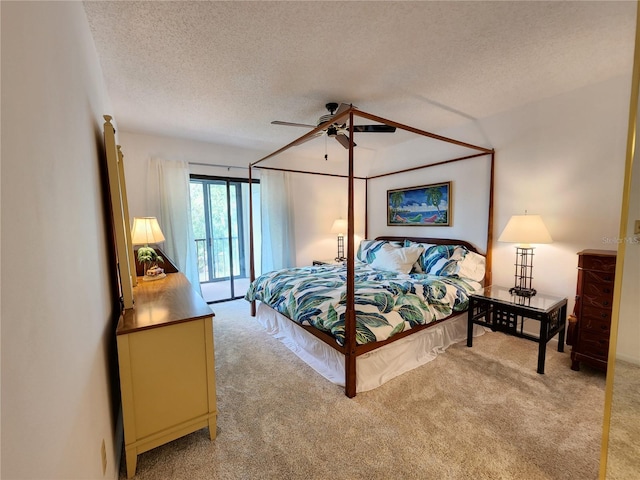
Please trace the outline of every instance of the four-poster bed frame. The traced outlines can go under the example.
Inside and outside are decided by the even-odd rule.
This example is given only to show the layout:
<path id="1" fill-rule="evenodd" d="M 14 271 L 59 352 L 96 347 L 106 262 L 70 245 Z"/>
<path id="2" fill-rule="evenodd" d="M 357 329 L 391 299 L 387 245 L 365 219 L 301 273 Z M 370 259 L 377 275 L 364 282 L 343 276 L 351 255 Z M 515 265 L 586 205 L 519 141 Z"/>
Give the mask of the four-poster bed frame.
<path id="1" fill-rule="evenodd" d="M 485 284 L 490 284 L 491 274 L 491 253 L 493 221 L 493 204 L 494 150 L 438 135 L 364 112 L 350 106 L 349 108 L 297 139 L 274 152 L 254 162 L 249 164 L 249 181 L 252 182 L 252 168 L 275 170 L 288 172 L 330 176 L 348 179 L 348 210 L 347 253 L 346 268 L 347 272 L 346 291 L 345 340 L 344 346 L 338 345 L 333 337 L 316 329 L 303 327 L 318 338 L 345 355 L 345 394 L 352 399 L 356 394 L 356 360 L 357 356 L 389 343 L 392 339 L 383 342 L 361 345 L 356 344 L 355 288 L 354 261 L 356 252 L 354 242 L 354 179 L 365 180 L 365 238 L 368 238 L 368 184 L 369 180 L 464 160 L 490 155 L 490 177 L 489 194 Z M 366 177 L 354 177 L 354 119 L 356 115 L 360 117 L 419 135 L 480 152 L 473 154 L 433 163 Z M 339 121 L 348 121 L 349 138 L 348 159 L 348 176 L 343 175 L 260 166 L 257 165 L 266 161 L 311 138 Z M 255 281 L 252 189 L 249 189 L 250 259 L 250 281 Z M 412 329 L 399 335 L 392 338 L 400 338 L 421 329 Z M 251 306 L 251 314 L 255 317 L 256 309 L 254 300 Z M 428 239 L 437 242 L 442 243 L 441 239 Z M 394 237 L 379 237 L 389 239 Z"/>

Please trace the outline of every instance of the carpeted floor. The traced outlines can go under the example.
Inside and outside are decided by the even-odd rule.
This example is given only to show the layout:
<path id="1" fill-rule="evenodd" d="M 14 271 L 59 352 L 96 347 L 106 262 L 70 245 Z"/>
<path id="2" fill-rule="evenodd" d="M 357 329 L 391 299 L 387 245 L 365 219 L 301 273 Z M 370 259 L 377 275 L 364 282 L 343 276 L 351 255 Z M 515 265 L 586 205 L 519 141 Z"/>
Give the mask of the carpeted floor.
<path id="1" fill-rule="evenodd" d="M 636 365 L 620 360 L 616 360 L 615 371 L 615 383 L 612 406 L 608 449 L 607 472 L 607 480 L 627 480 L 640 478 L 640 368 Z"/>
<path id="2" fill-rule="evenodd" d="M 359 393 L 353 400 L 344 396 L 343 389 L 325 380 L 276 340 L 267 335 L 249 314 L 249 303 L 241 300 L 213 305 L 216 357 L 217 393 L 219 413 L 217 439 L 211 443 L 206 428 L 138 456 L 137 479 L 386 479 L 596 479 L 598 471 L 605 381 L 605 375 L 584 365 L 579 373 L 570 369 L 569 347 L 564 354 L 555 351 L 555 344 L 549 344 L 544 376 L 536 373 L 537 343 L 497 333 L 488 333 L 474 340 L 473 349 L 462 343 L 452 346 L 433 362 L 407 373 L 370 392 Z"/>

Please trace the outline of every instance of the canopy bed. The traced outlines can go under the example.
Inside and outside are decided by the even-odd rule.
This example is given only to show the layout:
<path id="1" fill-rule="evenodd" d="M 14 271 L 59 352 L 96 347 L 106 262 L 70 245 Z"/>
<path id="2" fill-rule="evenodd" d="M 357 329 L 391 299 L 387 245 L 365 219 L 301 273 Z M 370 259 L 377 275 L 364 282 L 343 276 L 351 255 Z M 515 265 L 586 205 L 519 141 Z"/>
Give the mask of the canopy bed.
<path id="1" fill-rule="evenodd" d="M 336 113 L 311 131 L 271 154 L 249 164 L 249 178 L 251 182 L 254 168 L 317 175 L 328 175 L 348 179 L 346 260 L 342 266 L 312 266 L 266 273 L 255 279 L 253 213 L 250 208 L 250 277 L 252 284 L 246 298 L 252 302 L 252 315 L 257 315 L 266 328 L 277 336 L 287 336 L 285 343 L 304 360 L 325 377 L 345 386 L 345 395 L 353 398 L 357 392 L 374 388 L 392 377 L 425 363 L 451 344 L 466 339 L 466 314 L 461 314 L 468 306 L 468 293 L 490 282 L 494 150 L 434 134 L 361 111 L 343 103 Z M 364 237 L 368 238 L 369 222 L 369 192 L 371 182 L 377 179 L 455 162 L 467 162 L 488 157 L 486 225 L 486 249 L 483 253 L 467 241 L 409 236 L 387 236 L 361 242 L 357 252 L 354 240 L 354 180 L 365 181 Z M 355 176 L 354 133 L 373 131 L 353 124 L 356 116 L 376 123 L 453 146 L 465 153 L 455 157 L 416 166 L 364 176 Z M 321 134 L 330 132 L 338 127 L 341 144 L 348 149 L 348 175 L 265 166 L 265 162 Z M 256 311 L 256 300 L 261 301 Z"/>

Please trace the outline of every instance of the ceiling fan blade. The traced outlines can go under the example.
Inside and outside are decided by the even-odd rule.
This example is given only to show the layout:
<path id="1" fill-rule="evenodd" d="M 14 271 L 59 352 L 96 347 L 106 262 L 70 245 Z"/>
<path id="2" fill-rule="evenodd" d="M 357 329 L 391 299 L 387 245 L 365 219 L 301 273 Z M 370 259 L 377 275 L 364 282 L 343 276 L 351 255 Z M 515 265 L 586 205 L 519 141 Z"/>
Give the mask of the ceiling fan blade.
<path id="1" fill-rule="evenodd" d="M 342 134 L 338 134 L 333 137 L 345 148 L 348 149 L 349 147 L 349 137 L 346 135 Z M 355 142 L 354 144 L 354 148 L 356 146 Z"/>
<path id="2" fill-rule="evenodd" d="M 377 132 L 387 132 L 392 133 L 396 131 L 396 127 L 385 125 L 354 125 L 352 129 L 356 132 L 374 133 Z"/>
<path id="3" fill-rule="evenodd" d="M 316 128 L 316 126 L 315 125 L 311 125 L 298 123 L 279 121 L 272 121 L 271 124 L 277 125 L 292 126 L 310 128 Z"/>

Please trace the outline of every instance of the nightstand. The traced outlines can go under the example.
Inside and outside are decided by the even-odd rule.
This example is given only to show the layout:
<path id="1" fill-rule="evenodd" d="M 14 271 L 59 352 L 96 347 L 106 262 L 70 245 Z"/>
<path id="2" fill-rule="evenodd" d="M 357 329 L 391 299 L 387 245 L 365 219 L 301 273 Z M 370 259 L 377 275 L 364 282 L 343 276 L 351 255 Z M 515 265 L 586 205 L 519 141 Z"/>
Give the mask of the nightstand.
<path id="1" fill-rule="evenodd" d="M 467 346 L 471 348 L 473 339 L 472 331 L 474 323 L 480 325 L 515 336 L 530 340 L 539 343 L 537 372 L 543 375 L 546 353 L 546 346 L 549 340 L 558 334 L 558 351 L 563 352 L 564 348 L 567 299 L 539 293 L 530 297 L 523 297 L 509 293 L 509 288 L 497 286 L 490 286 L 470 294 L 469 298 Z M 524 331 L 524 318 L 540 321 L 540 332 L 538 337 Z"/>

